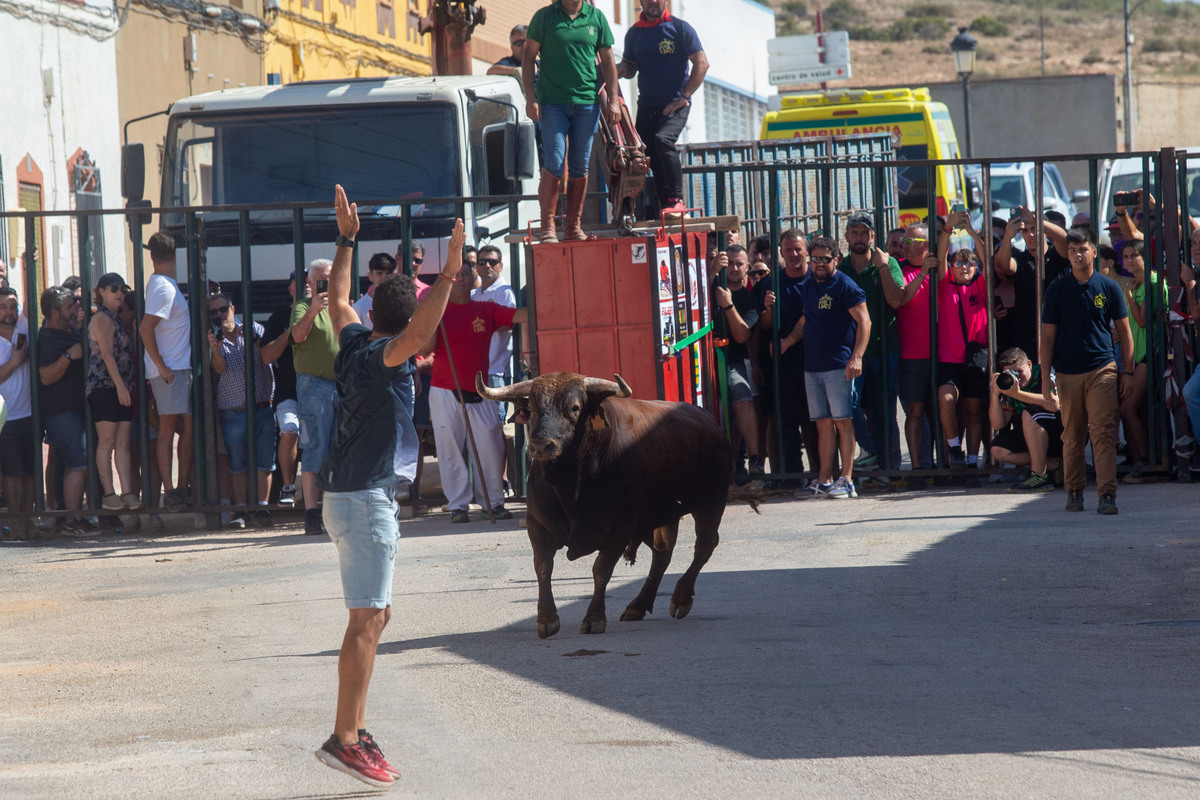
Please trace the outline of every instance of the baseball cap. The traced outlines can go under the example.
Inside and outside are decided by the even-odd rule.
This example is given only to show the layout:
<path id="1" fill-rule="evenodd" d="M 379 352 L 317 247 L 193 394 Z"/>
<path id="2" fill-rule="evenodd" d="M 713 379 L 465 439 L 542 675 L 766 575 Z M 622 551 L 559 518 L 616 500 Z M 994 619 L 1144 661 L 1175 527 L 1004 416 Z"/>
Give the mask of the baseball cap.
<path id="1" fill-rule="evenodd" d="M 110 272 L 102 276 L 97 283 L 97 288 L 104 289 L 114 286 L 120 286 L 126 292 L 132 292 L 131 287 L 127 284 L 122 276 L 114 272 Z"/>
<path id="2" fill-rule="evenodd" d="M 851 215 L 848 220 L 846 226 L 847 230 L 852 227 L 858 225 L 864 225 L 870 229 L 874 229 L 874 222 L 872 217 L 867 211 L 858 211 Z"/>

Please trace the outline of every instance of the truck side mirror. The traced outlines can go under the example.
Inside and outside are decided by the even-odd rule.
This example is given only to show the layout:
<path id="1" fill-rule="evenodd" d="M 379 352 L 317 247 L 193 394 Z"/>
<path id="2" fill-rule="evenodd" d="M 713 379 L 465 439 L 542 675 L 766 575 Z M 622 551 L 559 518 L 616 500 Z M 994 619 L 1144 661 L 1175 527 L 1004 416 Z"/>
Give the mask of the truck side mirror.
<path id="1" fill-rule="evenodd" d="M 121 156 L 121 194 L 127 201 L 139 201 L 144 197 L 145 165 L 144 145 L 140 143 L 123 145 Z"/>
<path id="2" fill-rule="evenodd" d="M 140 247 L 142 243 L 141 238 L 141 227 L 152 223 L 152 214 L 142 211 L 135 211 L 138 209 L 151 208 L 153 204 L 149 199 L 130 200 L 127 205 L 127 219 L 132 243 L 136 246 Z"/>
<path id="3" fill-rule="evenodd" d="M 524 120 L 518 123 L 506 123 L 505 132 L 504 163 L 506 180 L 514 181 L 533 178 L 537 170 L 537 158 L 534 123 L 530 120 Z"/>

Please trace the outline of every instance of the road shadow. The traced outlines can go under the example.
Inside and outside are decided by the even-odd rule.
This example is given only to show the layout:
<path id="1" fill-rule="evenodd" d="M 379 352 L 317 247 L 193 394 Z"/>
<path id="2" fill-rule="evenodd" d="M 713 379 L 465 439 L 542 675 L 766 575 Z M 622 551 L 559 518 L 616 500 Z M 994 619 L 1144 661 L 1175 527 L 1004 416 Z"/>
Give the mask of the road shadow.
<path id="1" fill-rule="evenodd" d="M 537 640 L 532 616 L 500 629 L 382 643 L 380 657 L 436 647 L 566 694 L 754 758 L 773 759 L 1181 747 L 1200 746 L 1200 705 L 1196 676 L 1200 647 L 1195 591 L 1200 570 L 1200 541 L 1194 533 L 1173 539 L 1131 537 L 1110 520 L 1058 514 L 1061 497 L 1028 506 L 1035 515 L 1055 513 L 1053 526 L 1024 519 L 980 517 L 977 525 L 886 566 L 720 572 L 720 548 L 698 582 L 694 610 L 685 620 L 670 619 L 666 608 L 685 553 L 679 552 L 651 617 L 633 624 L 616 621 L 642 580 L 610 585 L 607 633 L 589 637 L 578 633 L 590 587 L 585 583 L 556 583 L 563 631 L 547 641 Z M 590 567 L 590 558 L 561 569 L 567 579 Z M 528 595 L 510 600 L 531 609 L 537 590 L 531 583 Z M 645 551 L 634 574 L 649 564 Z"/>

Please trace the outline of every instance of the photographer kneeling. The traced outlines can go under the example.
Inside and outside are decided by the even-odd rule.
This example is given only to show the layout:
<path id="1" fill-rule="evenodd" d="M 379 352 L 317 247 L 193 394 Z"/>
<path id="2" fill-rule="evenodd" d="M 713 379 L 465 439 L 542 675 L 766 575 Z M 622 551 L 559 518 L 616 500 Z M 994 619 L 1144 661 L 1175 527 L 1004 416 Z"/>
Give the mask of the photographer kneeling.
<path id="1" fill-rule="evenodd" d="M 1045 492 L 1062 485 L 1062 421 L 1055 394 L 1055 408 L 1043 408 L 1041 367 L 1031 364 L 1025 352 L 1018 348 L 1011 348 L 1000 354 L 998 361 L 1001 372 L 992 374 L 990 385 L 989 419 L 997 433 L 992 442 L 991 453 L 994 461 L 1030 467 L 1029 477 L 1022 483 L 1009 488 L 1014 492 Z M 1055 464 L 1053 478 L 1050 473 L 1050 463 Z"/>

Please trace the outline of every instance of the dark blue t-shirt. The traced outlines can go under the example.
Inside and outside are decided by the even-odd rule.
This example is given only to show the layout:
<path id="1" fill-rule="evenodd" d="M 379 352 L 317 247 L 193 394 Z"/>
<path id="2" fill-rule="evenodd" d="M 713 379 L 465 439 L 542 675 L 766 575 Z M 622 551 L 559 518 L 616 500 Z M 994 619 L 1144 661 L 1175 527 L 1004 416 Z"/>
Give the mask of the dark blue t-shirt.
<path id="1" fill-rule="evenodd" d="M 847 311 L 865 302 L 865 294 L 853 279 L 837 270 L 828 281 L 819 282 L 814 277 L 806 282 L 802 291 L 805 322 L 803 343 L 805 348 L 805 368 L 807 372 L 823 372 L 845 368 L 851 356 L 858 325 Z"/>
<path id="2" fill-rule="evenodd" d="M 1081 284 L 1072 273 L 1066 273 L 1045 288 L 1042 322 L 1057 325 L 1053 361 L 1055 371 L 1067 374 L 1082 374 L 1099 368 L 1116 358 L 1110 328 L 1112 321 L 1128 317 L 1128 312 L 1119 283 L 1095 271 L 1088 281 Z"/>
<path id="3" fill-rule="evenodd" d="M 353 492 L 390 485 L 395 479 L 393 462 L 396 440 L 396 394 L 393 383 L 402 370 L 402 366 L 391 368 L 384 364 L 383 353 L 390 337 L 371 339 L 371 330 L 360 324 L 350 324 L 343 328 L 340 337 L 340 349 L 334 364 L 337 388 L 337 402 L 335 424 L 327 457 L 317 476 L 317 487 L 330 492 Z"/>
<path id="4" fill-rule="evenodd" d="M 694 28 L 683 20 L 672 17 L 652 26 L 634 26 L 629 28 L 625 37 L 623 58 L 636 63 L 639 73 L 639 103 L 652 107 L 663 107 L 678 98 L 687 81 L 689 73 L 689 57 L 703 49 Z"/>

